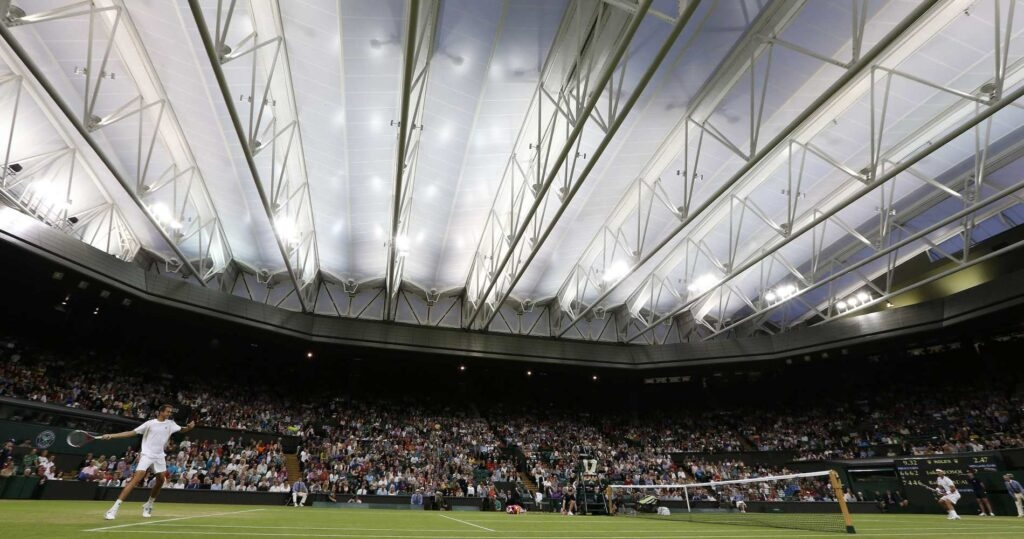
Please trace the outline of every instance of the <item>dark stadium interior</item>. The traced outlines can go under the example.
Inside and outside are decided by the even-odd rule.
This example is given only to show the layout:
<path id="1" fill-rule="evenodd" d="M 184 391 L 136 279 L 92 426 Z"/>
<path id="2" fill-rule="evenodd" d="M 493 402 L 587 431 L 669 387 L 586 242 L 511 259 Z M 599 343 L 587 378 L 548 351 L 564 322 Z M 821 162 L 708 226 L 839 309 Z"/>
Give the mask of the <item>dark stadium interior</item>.
<path id="1" fill-rule="evenodd" d="M 416 536 L 581 537 L 592 532 L 568 522 L 609 522 L 599 537 L 777 537 L 861 530 L 870 535 L 1024 535 L 1024 99 L 1024 0 L 181 0 L 0 0 L 0 516 L 0 535 L 79 536 L 87 532 L 228 535 Z M 643 517 L 667 526 L 638 532 L 608 515 Z M 40 523 L 26 507 L 68 518 Z M 412 511 L 444 518 L 403 522 Z"/>
<path id="2" fill-rule="evenodd" d="M 683 368 L 634 371 L 446 357 L 438 354 L 398 353 L 311 342 L 253 328 L 246 325 L 166 307 L 124 293 L 0 241 L 0 254 L 12 271 L 2 275 L 11 284 L 2 316 L 6 332 L 69 354 L 86 347 L 104 355 L 120 355 L 128 362 L 155 361 L 161 371 L 178 377 L 211 376 L 209 365 L 265 383 L 272 371 L 273 387 L 298 393 L 339 391 L 356 396 L 390 394 L 437 396 L 460 394 L 460 400 L 525 402 L 574 407 L 609 406 L 631 413 L 678 403 L 724 405 L 811 401 L 839 394 L 854 400 L 882 381 L 895 387 L 951 388 L 968 383 L 982 391 L 1013 392 L 1024 375 L 1024 366 L 1016 355 L 1019 339 L 1024 339 L 1021 309 L 1010 309 L 939 331 L 865 345 L 845 347 L 777 360 Z M 499 382 L 503 391 L 473 391 Z M 174 327 L 175 334 L 151 331 L 155 327 Z"/>

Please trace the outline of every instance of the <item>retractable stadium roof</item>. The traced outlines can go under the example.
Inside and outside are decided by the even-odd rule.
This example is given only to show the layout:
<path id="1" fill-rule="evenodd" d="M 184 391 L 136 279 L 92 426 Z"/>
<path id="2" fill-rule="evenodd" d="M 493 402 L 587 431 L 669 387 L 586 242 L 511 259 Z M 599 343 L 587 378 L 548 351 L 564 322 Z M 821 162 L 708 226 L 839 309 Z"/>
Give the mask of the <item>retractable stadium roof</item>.
<path id="1" fill-rule="evenodd" d="M 494 332 L 640 344 L 677 343 L 784 332 L 899 303 L 900 295 L 935 279 L 935 272 L 894 280 L 898 267 L 922 255 L 946 262 L 949 274 L 1018 247 L 1012 242 L 982 256 L 971 247 L 1022 222 L 1024 9 L 1019 1 L 789 0 L 287 0 L 92 1 L 18 0 L 0 2 L 4 16 L 0 46 L 0 192 L 6 205 L 126 262 L 287 311 Z"/>

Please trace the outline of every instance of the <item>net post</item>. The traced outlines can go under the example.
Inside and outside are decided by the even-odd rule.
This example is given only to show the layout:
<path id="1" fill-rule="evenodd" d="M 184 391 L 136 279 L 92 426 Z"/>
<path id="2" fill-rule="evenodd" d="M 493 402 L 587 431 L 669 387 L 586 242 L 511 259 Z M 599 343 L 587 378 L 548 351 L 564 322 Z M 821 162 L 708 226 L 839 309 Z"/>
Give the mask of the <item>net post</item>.
<path id="1" fill-rule="evenodd" d="M 856 533 L 852 520 L 852 518 L 847 505 L 838 474 L 835 470 L 830 470 L 829 479 L 837 500 L 844 519 L 847 533 L 852 534 Z"/>
<path id="2" fill-rule="evenodd" d="M 683 495 L 686 502 L 687 513 L 690 513 L 691 511 L 690 499 L 688 494 L 688 490 L 686 486 L 684 486 L 683 489 Z"/>

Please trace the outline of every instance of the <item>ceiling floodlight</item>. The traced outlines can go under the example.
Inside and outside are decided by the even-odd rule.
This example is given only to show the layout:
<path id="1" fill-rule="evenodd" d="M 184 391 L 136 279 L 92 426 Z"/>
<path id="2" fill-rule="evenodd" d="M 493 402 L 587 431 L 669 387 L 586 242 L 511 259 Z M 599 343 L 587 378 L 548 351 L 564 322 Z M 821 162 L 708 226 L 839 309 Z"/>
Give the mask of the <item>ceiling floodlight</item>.
<path id="1" fill-rule="evenodd" d="M 54 208 L 61 209 L 68 207 L 69 203 L 64 197 L 65 195 L 64 189 L 60 186 L 48 181 L 39 181 L 31 184 L 27 189 L 33 193 L 37 197 L 40 206 L 49 206 Z"/>
<path id="2" fill-rule="evenodd" d="M 696 294 L 701 294 L 714 286 L 717 282 L 717 278 L 711 274 L 704 274 L 692 281 L 687 287 L 690 292 Z"/>
<path id="3" fill-rule="evenodd" d="M 616 281 L 627 274 L 629 271 L 629 266 L 625 261 L 620 259 L 613 262 L 610 266 L 605 269 L 602 279 L 604 282 L 609 283 Z"/>
<path id="4" fill-rule="evenodd" d="M 404 256 L 408 254 L 410 246 L 409 238 L 405 235 L 400 235 L 395 238 L 395 248 L 398 256 Z"/>
<path id="5" fill-rule="evenodd" d="M 864 292 L 859 292 L 856 296 L 859 302 L 863 303 L 867 303 L 871 298 L 872 297 L 868 294 Z"/>
<path id="6" fill-rule="evenodd" d="M 780 285 L 776 290 L 776 295 L 782 298 L 788 298 L 796 293 L 796 288 L 793 284 Z"/>
<path id="7" fill-rule="evenodd" d="M 859 302 L 859 300 L 855 297 L 851 297 L 847 299 L 847 301 L 848 305 L 852 308 L 858 306 Z"/>
<path id="8" fill-rule="evenodd" d="M 150 211 L 155 221 L 159 224 L 161 224 L 173 229 L 178 229 L 182 228 L 181 222 L 175 219 L 169 207 L 165 204 L 161 202 L 156 202 L 150 206 Z"/>
<path id="9" fill-rule="evenodd" d="M 297 228 L 293 222 L 285 218 L 280 218 L 275 219 L 275 228 L 281 240 L 291 245 L 298 243 L 299 237 L 299 233 Z"/>
<path id="10" fill-rule="evenodd" d="M 848 307 L 847 302 L 841 300 L 835 304 L 838 310 L 845 311 Z"/>
<path id="11" fill-rule="evenodd" d="M 170 210 L 166 204 L 158 202 L 151 205 L 150 208 L 152 215 L 158 220 L 162 220 L 170 218 L 171 216 Z"/>
<path id="12" fill-rule="evenodd" d="M 776 300 L 777 298 L 776 294 L 772 291 L 768 291 L 764 296 L 764 300 L 771 302 Z"/>

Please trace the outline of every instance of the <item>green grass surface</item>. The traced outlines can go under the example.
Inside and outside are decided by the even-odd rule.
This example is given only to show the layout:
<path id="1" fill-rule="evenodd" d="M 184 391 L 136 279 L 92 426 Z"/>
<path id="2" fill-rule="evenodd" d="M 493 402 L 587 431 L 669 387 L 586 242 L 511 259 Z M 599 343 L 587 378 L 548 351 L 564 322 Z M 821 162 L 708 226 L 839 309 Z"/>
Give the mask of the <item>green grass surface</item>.
<path id="1" fill-rule="evenodd" d="M 566 538 L 694 538 L 803 537 L 839 538 L 846 534 L 743 526 L 661 521 L 630 517 L 565 517 L 548 513 L 513 516 L 497 513 L 469 512 L 435 512 L 390 510 L 268 507 L 221 505 L 157 503 L 153 518 L 142 519 L 140 503 L 125 503 L 115 521 L 104 521 L 103 514 L 109 506 L 108 502 L 38 501 L 18 501 L 0 500 L 0 537 L 13 539 L 30 538 L 161 536 L 237 538 L 241 537 L 436 538 Z M 853 518 L 859 537 L 930 537 L 1024 538 L 1024 520 L 1013 517 L 979 517 L 966 514 L 961 521 L 947 521 L 943 514 L 931 515 L 864 515 Z"/>

